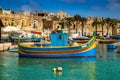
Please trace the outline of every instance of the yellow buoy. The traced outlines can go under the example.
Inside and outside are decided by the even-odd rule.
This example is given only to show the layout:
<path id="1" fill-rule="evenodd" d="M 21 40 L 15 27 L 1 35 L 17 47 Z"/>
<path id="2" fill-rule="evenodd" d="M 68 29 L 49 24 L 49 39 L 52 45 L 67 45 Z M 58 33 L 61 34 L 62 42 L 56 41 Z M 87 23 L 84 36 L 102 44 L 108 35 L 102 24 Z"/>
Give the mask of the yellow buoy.
<path id="1" fill-rule="evenodd" d="M 57 69 L 55 68 L 54 67 L 52 71 L 55 73 L 56 73 Z"/>

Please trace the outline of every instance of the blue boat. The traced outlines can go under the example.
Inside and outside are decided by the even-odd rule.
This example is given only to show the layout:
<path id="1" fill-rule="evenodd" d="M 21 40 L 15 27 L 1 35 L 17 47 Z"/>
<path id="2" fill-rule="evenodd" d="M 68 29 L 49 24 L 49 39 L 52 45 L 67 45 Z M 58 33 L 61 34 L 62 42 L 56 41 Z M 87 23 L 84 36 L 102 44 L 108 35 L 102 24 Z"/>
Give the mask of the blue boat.
<path id="1" fill-rule="evenodd" d="M 58 58 L 58 57 L 60 58 L 63 57 L 61 58 L 66 57 L 95 57 L 96 55 L 96 42 L 95 37 L 92 37 L 88 42 L 80 44 L 79 43 L 77 44 L 73 44 L 69 42 L 68 38 L 68 34 L 66 33 L 51 33 L 50 38 L 51 43 L 45 44 L 41 44 L 41 42 L 37 42 L 28 44 L 24 43 L 19 43 L 18 46 L 19 57 L 33 57 L 48 58 Z"/>
<path id="2" fill-rule="evenodd" d="M 107 49 L 116 49 L 118 47 L 116 45 L 112 44 L 107 44 Z"/>

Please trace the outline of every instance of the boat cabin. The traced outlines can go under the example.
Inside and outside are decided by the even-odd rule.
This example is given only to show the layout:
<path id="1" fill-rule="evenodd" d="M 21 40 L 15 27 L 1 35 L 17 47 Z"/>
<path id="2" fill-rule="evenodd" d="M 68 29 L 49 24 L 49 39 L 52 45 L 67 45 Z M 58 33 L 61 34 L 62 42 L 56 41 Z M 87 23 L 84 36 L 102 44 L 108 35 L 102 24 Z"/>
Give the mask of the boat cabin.
<path id="1" fill-rule="evenodd" d="M 66 33 L 51 33 L 50 37 L 51 41 L 51 46 L 68 46 L 68 34 Z"/>

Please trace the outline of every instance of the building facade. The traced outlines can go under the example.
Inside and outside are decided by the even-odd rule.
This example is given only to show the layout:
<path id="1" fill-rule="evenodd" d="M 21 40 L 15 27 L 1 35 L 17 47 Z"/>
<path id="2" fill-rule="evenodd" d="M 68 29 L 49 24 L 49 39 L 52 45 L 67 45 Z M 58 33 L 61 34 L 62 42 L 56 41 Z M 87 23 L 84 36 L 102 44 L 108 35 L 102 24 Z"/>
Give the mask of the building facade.
<path id="1" fill-rule="evenodd" d="M 60 20 L 65 18 L 70 17 L 68 14 L 62 11 L 58 11 L 56 14 L 56 15 Z"/>
<path id="2" fill-rule="evenodd" d="M 65 18 L 71 17 L 68 14 L 62 11 L 58 11 L 56 14 L 55 16 L 55 14 L 51 14 L 48 12 L 36 12 L 32 14 L 29 12 L 24 12 L 24 14 L 16 14 L 14 13 L 10 10 L 3 10 L 1 7 L 0 10 L 0 19 L 3 25 L 3 27 L 10 26 L 8 25 L 13 26 L 15 26 L 23 30 L 35 30 L 39 31 L 43 29 L 55 29 L 59 27 L 60 28 L 61 28 L 60 21 L 64 19 Z M 92 25 L 92 24 L 96 18 L 98 21 L 102 21 L 103 18 L 101 17 L 89 17 L 88 16 L 87 21 L 84 25 L 83 34 L 86 36 L 90 36 L 88 35 L 92 36 L 94 31 L 95 31 L 95 26 Z M 73 33 L 77 32 L 76 31 L 76 30 L 82 34 L 81 31 L 82 33 L 82 25 L 81 23 L 77 24 L 76 24 L 75 20 L 70 27 L 67 24 L 66 28 L 70 28 Z M 110 27 L 108 31 L 108 35 L 120 35 L 120 23 L 118 23 L 115 28 Z M 107 24 L 104 25 L 102 29 L 102 27 L 99 23 L 97 26 L 97 34 L 100 36 L 102 36 L 102 30 L 103 30 L 103 35 L 107 35 Z M 77 29 L 76 27 L 77 25 Z"/>
<path id="3" fill-rule="evenodd" d="M 118 23 L 115 27 L 114 26 L 113 35 L 118 36 L 120 36 L 120 23 Z"/>
<path id="4" fill-rule="evenodd" d="M 15 26 L 23 30 L 39 30 L 43 28 L 43 23 L 41 19 L 39 18 L 41 17 L 35 16 L 28 16 L 17 14 L 9 14 L 11 15 L 5 14 L 0 14 L 0 18 L 3 23 L 4 28 L 5 27 L 10 25 L 11 26 Z"/>

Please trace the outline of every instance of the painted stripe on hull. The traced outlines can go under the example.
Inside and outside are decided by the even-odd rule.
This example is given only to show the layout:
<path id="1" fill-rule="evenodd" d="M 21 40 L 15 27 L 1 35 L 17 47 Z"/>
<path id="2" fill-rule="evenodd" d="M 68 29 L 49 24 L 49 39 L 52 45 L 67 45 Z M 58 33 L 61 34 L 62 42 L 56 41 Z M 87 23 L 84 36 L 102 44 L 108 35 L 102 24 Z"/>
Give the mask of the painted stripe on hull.
<path id="1" fill-rule="evenodd" d="M 50 54 L 71 54 L 80 52 L 84 52 L 89 50 L 95 47 L 96 47 L 96 43 L 95 41 L 92 45 L 86 48 L 76 50 L 72 50 L 60 51 L 55 50 L 57 51 L 44 51 L 46 52 L 40 51 L 35 51 L 37 52 L 33 51 L 32 52 L 28 50 L 23 50 L 25 49 L 21 50 L 23 49 L 19 49 L 19 52 L 25 54 L 47 54 L 45 55 Z"/>
<path id="2" fill-rule="evenodd" d="M 78 50 L 65 51 L 55 51 L 51 52 L 53 51 L 45 52 L 40 51 L 42 52 L 38 51 L 40 52 L 33 52 L 19 49 L 19 52 L 25 54 L 47 54 L 45 55 L 52 54 L 72 54 L 80 52 L 85 52 L 95 47 L 96 47 L 96 43 L 95 43 L 90 46 L 86 48 Z"/>

